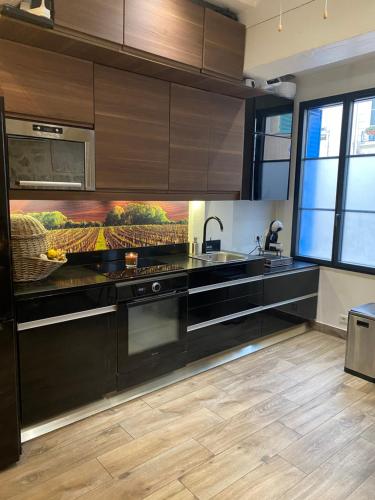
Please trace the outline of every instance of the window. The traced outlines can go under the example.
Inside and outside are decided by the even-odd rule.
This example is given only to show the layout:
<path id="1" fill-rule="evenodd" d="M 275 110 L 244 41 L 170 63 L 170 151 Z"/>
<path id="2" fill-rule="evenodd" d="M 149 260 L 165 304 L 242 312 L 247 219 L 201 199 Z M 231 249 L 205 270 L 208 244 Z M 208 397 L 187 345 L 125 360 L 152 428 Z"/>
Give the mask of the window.
<path id="1" fill-rule="evenodd" d="M 299 257 L 336 267 L 375 273 L 375 90 L 359 93 L 355 93 L 317 101 L 301 103 L 299 142 L 297 160 L 294 247 L 294 254 Z"/>

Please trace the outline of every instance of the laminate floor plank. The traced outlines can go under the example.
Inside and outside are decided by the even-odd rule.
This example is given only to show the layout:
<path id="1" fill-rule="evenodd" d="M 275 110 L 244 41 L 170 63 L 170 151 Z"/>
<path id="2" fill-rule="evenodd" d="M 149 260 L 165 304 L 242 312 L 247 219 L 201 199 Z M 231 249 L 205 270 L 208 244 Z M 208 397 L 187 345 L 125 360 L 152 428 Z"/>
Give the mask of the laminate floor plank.
<path id="1" fill-rule="evenodd" d="M 134 500 L 210 500 L 295 500 L 375 500 L 375 385 L 344 372 L 345 341 L 316 331 L 312 331 L 289 339 L 108 410 L 24 444 L 20 462 L 0 474 L 0 500 Z"/>
<path id="2" fill-rule="evenodd" d="M 86 462 L 35 487 L 29 489 L 24 493 L 11 497 L 15 500 L 58 500 L 62 499 L 67 500 L 74 500 L 104 484 L 108 485 L 112 479 L 110 475 L 100 464 L 96 459 Z"/>
<path id="3" fill-rule="evenodd" d="M 206 386 L 201 389 L 184 396 L 159 407 L 159 411 L 180 415 L 187 414 L 196 409 L 201 407 L 209 409 L 224 419 L 228 419 L 245 410 L 268 398 L 268 394 L 262 394 L 262 398 L 251 398 L 247 394 L 243 396 L 235 394 L 230 391 L 224 391 L 212 386 Z"/>
<path id="4" fill-rule="evenodd" d="M 203 447 L 193 440 L 189 440 L 157 456 L 129 472 L 123 474 L 109 485 L 105 485 L 87 494 L 80 497 L 83 500 L 134 500 L 142 499 L 159 490 L 173 481 L 177 480 L 181 477 L 188 471 L 209 461 L 212 455 L 207 449 Z"/>
<path id="5" fill-rule="evenodd" d="M 200 500 L 206 500 L 211 498 L 260 465 L 265 457 L 272 457 L 298 438 L 298 434 L 279 423 L 273 423 L 244 440 L 239 444 L 217 455 L 204 464 L 189 472 L 180 479 L 183 484 Z"/>
<path id="6" fill-rule="evenodd" d="M 243 412 L 228 420 L 213 427 L 210 431 L 203 433 L 196 438 L 196 440 L 216 455 L 240 443 L 251 435 L 276 421 L 284 415 L 295 410 L 298 406 L 291 402 L 281 397 L 276 397 L 270 399 Z"/>
<path id="7" fill-rule="evenodd" d="M 284 495 L 283 500 L 344 500 L 350 495 L 375 472 L 375 445 L 372 444 L 362 439 L 356 439 L 334 456 L 323 464 L 311 474 L 306 477 Z"/>
<path id="8" fill-rule="evenodd" d="M 132 439 L 121 426 L 117 425 L 114 427 L 100 431 L 83 439 L 78 439 L 73 443 L 69 445 L 49 451 L 41 456 L 33 458 L 21 458 L 21 461 L 15 466 L 8 469 L 0 474 L 0 499 L 7 499 L 20 493 L 26 493 L 33 487 L 41 484 L 81 464 L 91 460 L 108 451 L 131 441 Z"/>
<path id="9" fill-rule="evenodd" d="M 266 461 L 213 497 L 216 500 L 278 500 L 282 495 L 305 477 L 304 473 L 276 455 Z"/>
<path id="10" fill-rule="evenodd" d="M 292 412 L 281 418 L 280 421 L 300 434 L 303 435 L 307 434 L 335 416 L 347 407 L 364 397 L 366 394 L 356 390 L 341 384 L 341 385 L 322 394 L 311 400 Z"/>
<path id="11" fill-rule="evenodd" d="M 153 493 L 145 498 L 145 500 L 193 500 L 196 498 L 188 489 L 184 487 L 180 481 L 174 481 Z"/>
<path id="12" fill-rule="evenodd" d="M 171 423 L 167 426 L 144 435 L 126 444 L 98 457 L 99 461 L 113 477 L 119 477 L 157 456 L 161 453 L 175 447 L 175 446 L 196 436 L 202 432 L 211 428 L 222 420 L 221 418 L 206 409 L 201 409 L 186 416 L 183 416 Z"/>
<path id="13" fill-rule="evenodd" d="M 354 405 L 347 408 L 334 417 L 303 437 L 299 440 L 280 453 L 282 457 L 306 473 L 310 474 L 332 456 L 336 454 L 351 441 L 360 436 L 360 434 L 373 424 L 374 420 L 362 409 Z"/>
<path id="14" fill-rule="evenodd" d="M 373 500 L 375 496 L 375 474 L 371 476 L 348 497 L 347 500 Z"/>
<path id="15" fill-rule="evenodd" d="M 345 383 L 345 381 L 349 380 L 350 376 L 341 369 L 335 366 L 313 376 L 282 392 L 283 397 L 301 405 L 307 403 L 318 396 L 330 390 L 332 390 Z M 362 391 L 361 395 L 365 395 Z"/>
<path id="16" fill-rule="evenodd" d="M 23 447 L 22 459 L 40 456 L 49 451 L 63 447 L 89 436 L 93 435 L 98 432 L 102 432 L 120 423 L 131 415 L 132 416 L 137 415 L 142 412 L 150 410 L 149 406 L 140 399 L 128 402 L 126 405 L 121 405 L 112 409 L 106 410 L 100 413 L 42 436 L 26 443 Z"/>

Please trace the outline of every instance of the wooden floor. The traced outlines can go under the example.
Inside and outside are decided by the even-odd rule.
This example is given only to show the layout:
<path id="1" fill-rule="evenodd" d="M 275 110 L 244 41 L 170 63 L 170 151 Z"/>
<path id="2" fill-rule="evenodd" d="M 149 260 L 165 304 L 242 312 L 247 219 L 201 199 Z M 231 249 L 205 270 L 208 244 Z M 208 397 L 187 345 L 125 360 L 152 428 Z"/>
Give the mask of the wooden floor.
<path id="1" fill-rule="evenodd" d="M 316 332 L 310 332 L 240 359 L 34 440 L 27 443 L 20 463 L 0 475 L 0 499 L 69 499 L 96 500 L 137 499 L 160 500 L 165 499 L 186 500 L 195 499 L 316 499 L 323 500 L 346 499 L 354 500 L 375 499 L 375 385 L 343 373 L 345 344 L 343 340 Z"/>

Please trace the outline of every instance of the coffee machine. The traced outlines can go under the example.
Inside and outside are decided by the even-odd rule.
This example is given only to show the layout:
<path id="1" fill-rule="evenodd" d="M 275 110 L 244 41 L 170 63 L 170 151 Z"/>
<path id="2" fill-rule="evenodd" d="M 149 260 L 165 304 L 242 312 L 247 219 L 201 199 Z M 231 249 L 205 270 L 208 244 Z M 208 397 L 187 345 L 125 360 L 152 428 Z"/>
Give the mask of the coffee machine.
<path id="1" fill-rule="evenodd" d="M 279 234 L 283 229 L 284 227 L 282 222 L 278 220 L 273 220 L 266 231 L 264 237 L 264 241 L 263 245 L 260 250 L 261 255 L 263 255 L 265 259 L 265 266 L 271 268 L 290 265 L 293 263 L 293 258 L 289 256 L 282 255 L 284 247 L 282 243 L 279 243 Z"/>

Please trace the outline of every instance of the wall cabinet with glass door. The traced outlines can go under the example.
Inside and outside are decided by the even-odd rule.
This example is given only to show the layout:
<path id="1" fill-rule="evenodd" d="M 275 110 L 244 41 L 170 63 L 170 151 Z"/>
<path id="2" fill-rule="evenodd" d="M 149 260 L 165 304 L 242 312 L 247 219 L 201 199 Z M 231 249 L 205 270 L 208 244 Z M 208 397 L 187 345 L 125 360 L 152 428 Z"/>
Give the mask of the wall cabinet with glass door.
<path id="1" fill-rule="evenodd" d="M 267 96 L 248 100 L 246 107 L 245 146 L 244 163 L 243 199 L 280 201 L 289 199 L 289 187 L 291 143 L 293 116 L 293 101 L 275 96 Z"/>

